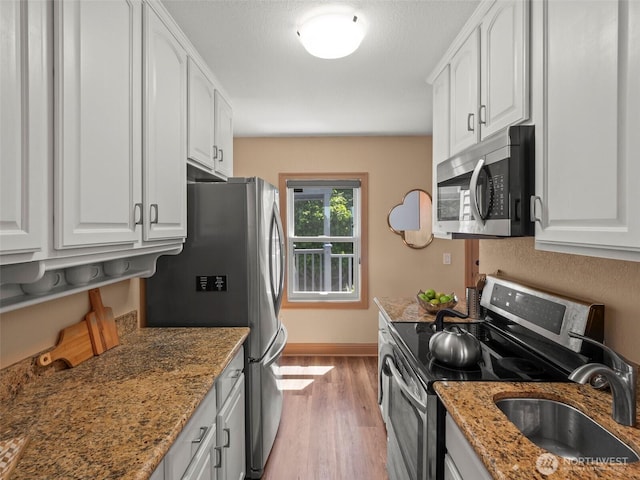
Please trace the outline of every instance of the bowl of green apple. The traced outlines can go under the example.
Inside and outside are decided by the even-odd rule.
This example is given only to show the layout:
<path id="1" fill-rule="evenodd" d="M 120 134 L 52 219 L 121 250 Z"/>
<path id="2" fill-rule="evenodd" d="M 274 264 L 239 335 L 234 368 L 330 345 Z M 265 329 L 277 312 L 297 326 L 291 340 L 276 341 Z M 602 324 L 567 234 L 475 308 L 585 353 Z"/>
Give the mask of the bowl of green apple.
<path id="1" fill-rule="evenodd" d="M 432 289 L 428 289 L 424 291 L 420 290 L 418 293 L 416 298 L 420 307 L 429 313 L 434 314 L 443 309 L 456 307 L 458 299 L 455 293 L 445 294 Z"/>

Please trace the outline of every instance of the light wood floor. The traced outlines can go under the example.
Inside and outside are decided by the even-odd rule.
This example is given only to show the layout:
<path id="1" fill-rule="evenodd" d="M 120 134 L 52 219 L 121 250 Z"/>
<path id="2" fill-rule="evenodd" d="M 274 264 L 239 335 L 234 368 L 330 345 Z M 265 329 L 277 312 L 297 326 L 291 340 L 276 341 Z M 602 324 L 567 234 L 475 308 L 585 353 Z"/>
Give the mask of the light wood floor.
<path id="1" fill-rule="evenodd" d="M 377 357 L 322 357 L 288 356 L 281 359 L 285 388 L 282 417 L 277 437 L 266 466 L 262 480 L 386 480 L 386 434 L 377 403 Z"/>

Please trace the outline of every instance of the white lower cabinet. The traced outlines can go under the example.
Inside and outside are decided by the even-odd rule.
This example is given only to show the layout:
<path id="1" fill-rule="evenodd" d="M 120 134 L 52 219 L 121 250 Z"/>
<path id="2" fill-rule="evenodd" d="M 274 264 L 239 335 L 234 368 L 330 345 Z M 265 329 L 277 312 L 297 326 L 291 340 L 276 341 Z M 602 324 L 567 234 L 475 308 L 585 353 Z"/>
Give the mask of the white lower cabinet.
<path id="1" fill-rule="evenodd" d="M 246 470 L 245 439 L 245 409 L 244 352 L 242 347 L 218 378 L 214 386 L 207 394 L 176 440 L 152 475 L 150 480 L 244 480 Z"/>
<path id="2" fill-rule="evenodd" d="M 445 480 L 492 480 L 493 478 L 462 433 L 460 429 L 447 412 L 445 426 L 446 449 L 444 475 Z"/>
<path id="3" fill-rule="evenodd" d="M 244 376 L 241 372 L 232 390 L 218 414 L 216 423 L 218 428 L 217 435 L 217 446 L 221 451 L 221 465 L 218 479 L 233 480 L 244 480 L 246 471 L 245 430 L 245 403 Z"/>

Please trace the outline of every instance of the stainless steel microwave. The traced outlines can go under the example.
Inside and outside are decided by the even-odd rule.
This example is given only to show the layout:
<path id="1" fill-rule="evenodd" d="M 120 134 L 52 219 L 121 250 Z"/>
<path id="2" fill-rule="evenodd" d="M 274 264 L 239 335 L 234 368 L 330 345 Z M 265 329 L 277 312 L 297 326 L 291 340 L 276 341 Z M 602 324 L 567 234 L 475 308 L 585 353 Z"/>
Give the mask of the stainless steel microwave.
<path id="1" fill-rule="evenodd" d="M 535 173 L 534 126 L 512 126 L 495 136 L 437 165 L 437 201 L 436 222 L 439 230 L 451 233 L 454 238 L 466 238 L 480 236 L 500 237 L 529 236 L 534 235 L 534 225 L 530 217 L 530 199 L 535 190 Z"/>

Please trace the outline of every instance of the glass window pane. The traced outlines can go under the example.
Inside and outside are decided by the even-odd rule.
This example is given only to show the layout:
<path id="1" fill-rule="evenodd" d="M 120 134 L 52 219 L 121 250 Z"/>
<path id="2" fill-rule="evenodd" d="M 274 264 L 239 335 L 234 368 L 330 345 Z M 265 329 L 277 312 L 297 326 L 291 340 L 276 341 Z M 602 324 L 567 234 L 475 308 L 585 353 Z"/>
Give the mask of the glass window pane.
<path id="1" fill-rule="evenodd" d="M 293 188 L 294 211 L 294 236 L 353 236 L 354 226 L 354 188 L 309 187 Z"/>
<path id="2" fill-rule="evenodd" d="M 353 292 L 355 288 L 355 270 L 356 266 L 353 242 L 314 243 L 308 242 L 295 242 L 293 250 L 293 278 L 291 284 L 292 292 Z"/>

